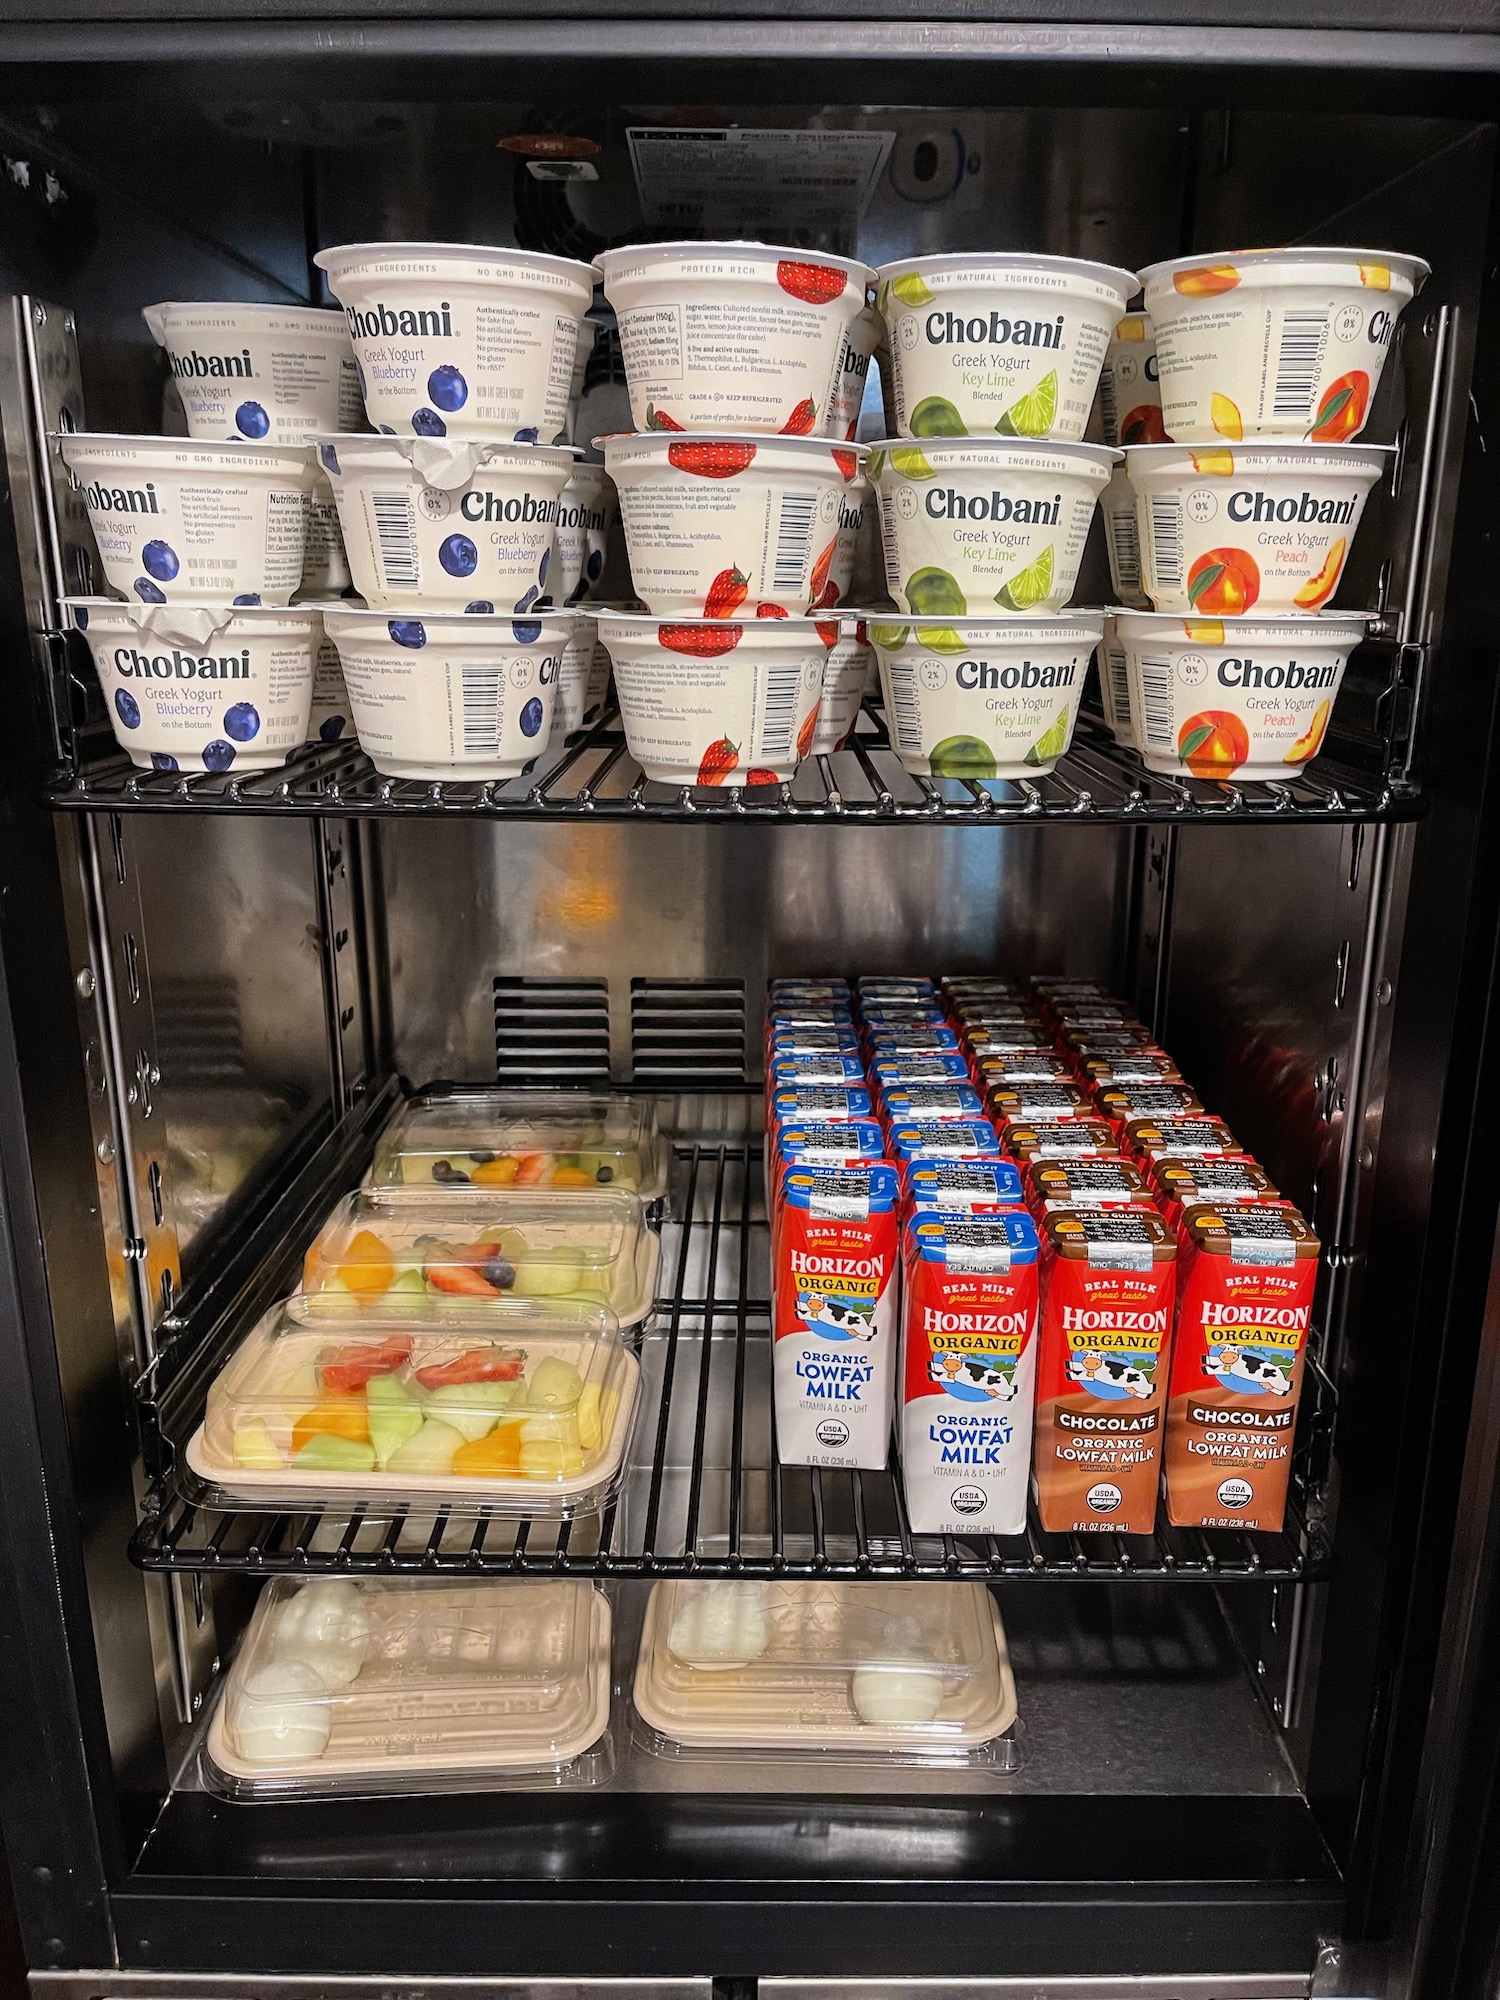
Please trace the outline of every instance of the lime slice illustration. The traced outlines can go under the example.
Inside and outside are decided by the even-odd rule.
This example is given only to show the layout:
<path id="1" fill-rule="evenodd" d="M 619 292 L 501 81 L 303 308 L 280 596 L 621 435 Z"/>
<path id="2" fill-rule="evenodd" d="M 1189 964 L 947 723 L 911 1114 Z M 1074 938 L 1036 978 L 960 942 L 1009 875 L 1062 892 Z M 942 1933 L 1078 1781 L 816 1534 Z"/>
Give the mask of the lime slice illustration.
<path id="1" fill-rule="evenodd" d="M 1059 711 L 1052 724 L 1025 754 L 1024 763 L 1033 766 L 1053 763 L 1064 753 L 1070 732 L 1070 720 L 1067 706 Z"/>
<path id="2" fill-rule="evenodd" d="M 1003 608 L 1019 612 L 1027 611 L 1044 602 L 1052 592 L 1054 557 L 1053 545 L 1048 545 L 1033 562 L 1010 577 L 996 594 L 995 602 Z"/>
<path id="3" fill-rule="evenodd" d="M 1046 375 L 1028 394 L 1020 398 L 1003 413 L 994 428 L 1002 435 L 1044 437 L 1049 434 L 1056 419 L 1057 411 L 1058 377 L 1054 369 Z"/>
<path id="4" fill-rule="evenodd" d="M 974 737 L 959 735 L 944 739 L 934 746 L 928 757 L 932 775 L 949 778 L 994 779 L 996 771 L 994 755 L 989 746 Z"/>
<path id="5" fill-rule="evenodd" d="M 875 449 L 870 454 L 866 464 L 866 476 L 872 484 L 877 483 L 886 461 L 886 452 L 882 449 Z"/>
<path id="6" fill-rule="evenodd" d="M 963 590 L 952 575 L 940 567 L 925 567 L 913 573 L 904 586 L 910 608 L 914 614 L 937 616 L 962 616 L 968 611 L 967 602 Z"/>
<path id="7" fill-rule="evenodd" d="M 891 281 L 890 290 L 900 302 L 909 307 L 918 308 L 934 303 L 935 296 L 918 273 L 913 272 L 899 275 Z"/>
<path id="8" fill-rule="evenodd" d="M 910 628 L 905 625 L 872 624 L 867 627 L 871 641 L 877 646 L 889 651 L 899 650 L 905 643 L 909 635 Z"/>
<path id="9" fill-rule="evenodd" d="M 962 635 L 953 626 L 925 625 L 917 628 L 917 638 L 920 645 L 929 650 L 950 653 L 961 653 L 969 649 Z"/>
<path id="10" fill-rule="evenodd" d="M 928 479 L 935 476 L 934 469 L 921 449 L 917 447 L 893 448 L 890 453 L 891 463 L 896 472 L 909 479 Z"/>
<path id="11" fill-rule="evenodd" d="M 955 406 L 945 398 L 934 396 L 922 399 L 913 410 L 910 422 L 913 435 L 920 437 L 961 437 L 966 435 L 966 426 Z"/>

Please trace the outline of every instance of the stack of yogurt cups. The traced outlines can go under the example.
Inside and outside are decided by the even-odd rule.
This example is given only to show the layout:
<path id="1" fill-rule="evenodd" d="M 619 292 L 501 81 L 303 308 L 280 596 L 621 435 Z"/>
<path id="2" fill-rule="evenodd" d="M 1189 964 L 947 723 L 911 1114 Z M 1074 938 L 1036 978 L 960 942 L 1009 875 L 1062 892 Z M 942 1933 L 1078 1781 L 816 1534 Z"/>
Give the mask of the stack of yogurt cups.
<path id="1" fill-rule="evenodd" d="M 1319 753 L 1349 655 L 1366 633 L 1366 614 L 1328 611 L 1369 494 L 1388 466 L 1389 448 L 1358 444 L 1402 310 L 1429 274 L 1421 259 L 1391 252 L 1310 247 L 1210 254 L 1154 264 L 1140 273 L 1144 309 L 1123 316 L 1109 345 L 1099 394 L 1104 436 L 1125 458 L 1102 498 L 1116 609 L 1107 617 L 1098 660 L 1105 717 L 1118 742 L 1138 748 L 1147 768 L 1162 775 L 1236 783 L 1291 780 Z"/>

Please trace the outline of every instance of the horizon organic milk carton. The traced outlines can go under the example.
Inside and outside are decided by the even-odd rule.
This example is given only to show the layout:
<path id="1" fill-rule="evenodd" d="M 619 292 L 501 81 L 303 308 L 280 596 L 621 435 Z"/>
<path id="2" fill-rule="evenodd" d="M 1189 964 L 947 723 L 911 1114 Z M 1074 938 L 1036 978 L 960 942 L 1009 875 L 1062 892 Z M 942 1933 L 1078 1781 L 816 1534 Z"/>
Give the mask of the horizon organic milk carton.
<path id="1" fill-rule="evenodd" d="M 1043 1271 L 1033 1486 L 1043 1529 L 1065 1533 L 1099 1530 L 1148 1535 L 1155 1520 L 1176 1276 L 1173 1234 L 1154 1211 L 1118 1210 L 1050 1212 L 1042 1221 Z"/>
<path id="2" fill-rule="evenodd" d="M 1230 1527 L 1273 1532 L 1281 1529 L 1319 1255 L 1319 1239 L 1292 1207 L 1224 1206 L 1187 1209 L 1180 1225 L 1187 1245 L 1181 1279 L 1170 1381 L 1165 1462 L 1168 1517 L 1174 1526 Z"/>
<path id="3" fill-rule="evenodd" d="M 903 1245 L 904 1292 L 900 1450 L 910 1526 L 916 1534 L 1015 1535 L 1024 1531 L 1034 1406 L 1039 1250 L 1035 1222 L 1022 1210 L 987 1215 L 918 1210 L 907 1220 Z"/>
<path id="4" fill-rule="evenodd" d="M 779 1175 L 777 1240 L 774 1261 L 773 1367 L 777 1450 L 783 1464 L 878 1469 L 887 1465 L 894 1397 L 900 1189 L 897 1168 L 885 1162 L 852 1169 L 785 1166 Z"/>

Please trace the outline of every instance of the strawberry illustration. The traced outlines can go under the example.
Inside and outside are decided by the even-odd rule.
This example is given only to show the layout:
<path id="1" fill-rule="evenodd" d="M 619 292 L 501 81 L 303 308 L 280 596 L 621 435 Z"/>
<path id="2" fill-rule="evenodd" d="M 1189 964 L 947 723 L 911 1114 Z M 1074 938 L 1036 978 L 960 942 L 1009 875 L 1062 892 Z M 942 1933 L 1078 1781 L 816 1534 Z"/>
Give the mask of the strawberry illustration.
<path id="1" fill-rule="evenodd" d="M 763 767 L 752 767 L 747 773 L 744 780 L 746 786 L 782 783 L 777 773 Z"/>
<path id="2" fill-rule="evenodd" d="M 768 602 L 759 602 L 755 611 L 757 619 L 784 619 L 789 616 L 788 612 L 781 606 Z"/>
<path id="3" fill-rule="evenodd" d="M 777 284 L 786 292 L 804 302 L 815 305 L 825 305 L 841 297 L 846 289 L 848 281 L 846 274 L 836 268 L 810 262 L 780 260 L 777 269 Z"/>
<path id="4" fill-rule="evenodd" d="M 819 718 L 821 701 L 813 706 L 799 732 L 796 747 L 796 753 L 799 760 L 805 757 L 809 754 Z"/>
<path id="5" fill-rule="evenodd" d="M 704 605 L 704 616 L 709 619 L 730 617 L 744 601 L 748 592 L 748 577 L 735 566 L 720 572 L 709 586 Z"/>
<path id="6" fill-rule="evenodd" d="M 840 627 L 838 621 L 817 621 L 816 628 L 819 638 L 824 645 L 831 648 L 838 643 L 840 635 Z"/>
<path id="7" fill-rule="evenodd" d="M 811 398 L 804 398 L 795 408 L 782 428 L 782 435 L 802 436 L 811 434 L 817 421 L 817 409 Z"/>
<path id="8" fill-rule="evenodd" d="M 715 657 L 731 651 L 739 642 L 743 630 L 738 624 L 665 623 L 658 626 L 659 643 L 668 650 L 697 657 Z"/>
<path id="9" fill-rule="evenodd" d="M 832 450 L 831 455 L 838 467 L 845 482 L 851 482 L 856 478 L 858 471 L 858 459 L 856 453 L 835 447 Z"/>
<path id="10" fill-rule="evenodd" d="M 730 478 L 746 470 L 756 456 L 756 447 L 752 444 L 693 440 L 685 443 L 669 445 L 668 461 L 679 470 L 707 478 Z"/>
<path id="11" fill-rule="evenodd" d="M 697 783 L 701 786 L 721 786 L 738 765 L 738 746 L 724 736 L 709 745 L 701 760 Z"/>
<path id="12" fill-rule="evenodd" d="M 863 646 L 869 644 L 867 622 L 863 619 L 859 619 L 856 623 L 856 638 L 858 643 Z"/>
<path id="13" fill-rule="evenodd" d="M 813 609 L 836 603 L 839 595 L 838 586 L 830 584 L 829 575 L 832 561 L 837 551 L 837 537 L 825 547 L 816 561 L 810 577 L 809 590 Z"/>
<path id="14" fill-rule="evenodd" d="M 846 430 L 846 441 L 851 442 L 856 440 L 858 425 L 858 414 L 849 421 Z"/>
<path id="15" fill-rule="evenodd" d="M 657 409 L 648 403 L 646 421 L 647 431 L 683 431 L 685 427 L 663 411 Z"/>

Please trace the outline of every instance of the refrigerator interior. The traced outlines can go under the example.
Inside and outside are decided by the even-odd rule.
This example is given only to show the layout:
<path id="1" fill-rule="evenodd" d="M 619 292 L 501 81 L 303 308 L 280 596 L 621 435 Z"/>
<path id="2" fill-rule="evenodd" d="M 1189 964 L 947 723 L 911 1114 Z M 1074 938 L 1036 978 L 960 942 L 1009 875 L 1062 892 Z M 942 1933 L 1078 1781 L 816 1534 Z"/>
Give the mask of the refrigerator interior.
<path id="1" fill-rule="evenodd" d="M 1483 506 L 1463 442 L 1492 239 L 1493 128 L 1466 115 L 1255 103 L 1191 108 L 1143 87 L 1074 106 L 974 82 L 980 103 L 866 103 L 856 72 L 804 103 L 630 79 L 574 96 L 556 66 L 512 100 L 425 95 L 419 65 L 366 96 L 288 67 L 276 80 L 51 73 L 0 111 L 0 274 L 25 301 L 8 321 L 0 393 L 22 556 L 7 585 L 10 671 L 29 725 L 5 753 L 16 837 L 6 954 L 18 1067 L 5 1172 L 36 1216 L 39 1253 L 24 1311 L 38 1396 L 82 1762 L 12 1837 L 13 1866 L 82 1797 L 76 1868 L 107 1885 L 107 1919 L 32 1881 L 21 1899 L 33 1964 L 365 1974 L 1262 1973 L 1303 1991 L 1322 1948 L 1388 1939 L 1406 1852 L 1421 1712 L 1472 1353 L 1458 1225 L 1486 1195 L 1449 1065 L 1482 1025 L 1493 647 L 1447 577 L 1481 578 Z M 172 428 L 167 380 L 139 308 L 162 297 L 323 301 L 310 253 L 330 242 L 430 237 L 587 254 L 663 228 L 643 215 L 626 130 L 685 125 L 892 133 L 890 160 L 862 214 L 814 203 L 766 235 L 865 256 L 1018 246 L 1128 264 L 1236 242 L 1342 241 L 1418 251 L 1435 275 L 1408 315 L 1367 436 L 1401 451 L 1374 501 L 1340 601 L 1381 611 L 1309 782 L 1241 805 L 1208 787 L 1143 789 L 1091 710 L 1063 772 L 997 813 L 971 788 L 905 786 L 878 753 L 822 760 L 771 806 L 643 793 L 610 737 L 495 795 L 380 783 L 346 751 L 220 794 L 134 782 L 117 762 L 88 676 L 56 644 L 26 515 L 27 354 L 46 409 L 80 392 L 91 430 Z M 1305 1212 L 1326 1246 L 1287 1530 L 1279 1537 L 1028 1538 L 1023 1546 L 914 1544 L 885 1475 L 812 1475 L 772 1464 L 759 1082 L 766 979 L 785 974 L 995 971 L 1096 975 L 1134 1002 L 1196 1086 Z M 216 1365 L 289 1281 L 333 1197 L 356 1184 L 404 1082 L 612 1082 L 657 1095 L 672 1154 L 658 1303 L 642 1340 L 646 1411 L 619 1504 L 571 1526 L 215 1515 L 181 1498 L 175 1464 Z M 613 1773 L 596 1789 L 243 1807 L 210 1797 L 197 1770 L 206 1718 L 268 1573 L 600 1576 L 617 1615 Z M 782 1573 L 986 1578 L 1004 1616 L 1021 1706 L 1012 1770 L 957 1773 L 663 1758 L 629 1720 L 632 1649 L 654 1577 Z M 598 180 L 548 186 L 497 140 L 540 129 L 593 139 Z M 623 388 L 603 356 L 585 384 L 585 417 L 618 422 Z M 1097 524 L 1079 601 L 1108 594 Z"/>

